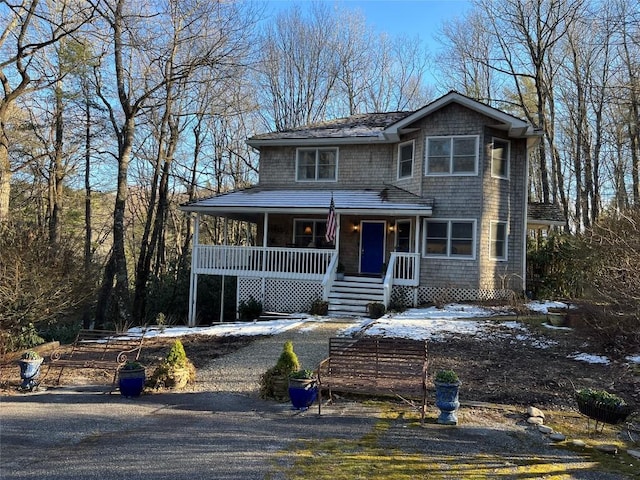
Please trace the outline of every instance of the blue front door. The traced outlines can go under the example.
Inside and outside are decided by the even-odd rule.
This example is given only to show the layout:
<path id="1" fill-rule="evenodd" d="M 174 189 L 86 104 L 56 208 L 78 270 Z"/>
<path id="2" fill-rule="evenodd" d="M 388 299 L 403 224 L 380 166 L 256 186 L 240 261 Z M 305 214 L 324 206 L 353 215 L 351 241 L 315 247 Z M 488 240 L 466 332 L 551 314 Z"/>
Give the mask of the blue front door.
<path id="1" fill-rule="evenodd" d="M 367 274 L 380 274 L 384 260 L 385 222 L 362 222 L 361 235 L 361 246 L 360 273 Z"/>

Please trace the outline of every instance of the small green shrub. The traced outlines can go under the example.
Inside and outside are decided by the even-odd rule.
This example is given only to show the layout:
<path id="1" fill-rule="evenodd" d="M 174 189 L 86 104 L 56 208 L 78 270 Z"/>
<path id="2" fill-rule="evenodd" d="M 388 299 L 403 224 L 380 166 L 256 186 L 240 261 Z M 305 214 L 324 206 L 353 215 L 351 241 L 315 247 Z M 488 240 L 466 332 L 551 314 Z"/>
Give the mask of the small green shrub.
<path id="1" fill-rule="evenodd" d="M 441 370 L 436 373 L 435 381 L 441 383 L 451 383 L 449 384 L 457 383 L 459 380 L 458 376 L 455 371 L 451 370 Z"/>
<path id="2" fill-rule="evenodd" d="M 257 318 L 261 315 L 263 311 L 263 307 L 262 303 L 258 301 L 252 296 L 250 296 L 249 300 L 240 302 L 238 310 L 240 320 L 244 321 L 248 321 L 253 320 Z"/>
<path id="3" fill-rule="evenodd" d="M 167 355 L 165 362 L 168 366 L 183 368 L 187 365 L 187 356 L 183 345 L 180 340 L 175 340 L 172 346 Z"/>
<path id="4" fill-rule="evenodd" d="M 311 379 L 315 378 L 315 374 L 313 370 L 307 369 L 302 369 L 291 373 L 288 378 L 297 379 Z"/>
<path id="5" fill-rule="evenodd" d="M 288 378 L 290 374 L 300 370 L 300 364 L 298 358 L 293 349 L 293 343 L 289 340 L 284 343 L 282 351 L 275 365 L 266 371 L 260 378 L 260 394 L 261 398 L 268 399 L 285 400 L 288 396 Z"/>
<path id="6" fill-rule="evenodd" d="M 26 352 L 25 352 L 21 355 L 21 359 L 24 360 L 38 360 L 42 358 L 36 351 L 30 350 Z"/>
<path id="7" fill-rule="evenodd" d="M 587 388 L 576 391 L 576 399 L 586 402 L 596 402 L 612 408 L 620 407 L 626 405 L 626 402 L 621 398 L 604 390 Z"/>
<path id="8" fill-rule="evenodd" d="M 11 332 L 5 337 L 7 345 L 5 347 L 7 351 L 16 351 L 25 349 L 29 349 L 42 344 L 45 343 L 45 339 L 40 336 L 33 323 L 29 323 L 22 326 L 15 331 Z"/>
<path id="9" fill-rule="evenodd" d="M 153 374 L 147 383 L 148 386 L 154 388 L 183 388 L 186 384 L 194 383 L 196 375 L 196 368 L 188 358 L 181 340 L 176 340 L 172 346 L 164 360 L 155 370 Z"/>
<path id="10" fill-rule="evenodd" d="M 127 361 L 121 368 L 121 370 L 138 370 L 143 368 L 142 364 L 137 361 Z"/>

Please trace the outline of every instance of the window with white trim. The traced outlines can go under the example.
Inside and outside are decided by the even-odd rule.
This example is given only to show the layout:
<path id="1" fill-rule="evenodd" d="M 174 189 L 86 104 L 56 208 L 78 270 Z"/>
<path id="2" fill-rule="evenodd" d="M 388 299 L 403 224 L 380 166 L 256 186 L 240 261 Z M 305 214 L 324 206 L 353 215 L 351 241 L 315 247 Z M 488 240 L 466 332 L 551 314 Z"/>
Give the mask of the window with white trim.
<path id="1" fill-rule="evenodd" d="M 491 258 L 498 260 L 507 260 L 507 222 L 491 222 L 490 227 L 490 252 Z"/>
<path id="2" fill-rule="evenodd" d="M 411 177 L 413 173 L 414 155 L 414 140 L 407 142 L 403 143 L 398 146 L 398 179 L 406 178 Z"/>
<path id="3" fill-rule="evenodd" d="M 490 147 L 491 155 L 491 173 L 493 177 L 504 179 L 509 179 L 510 147 L 510 142 L 502 139 L 494 138 Z"/>
<path id="4" fill-rule="evenodd" d="M 426 141 L 426 160 L 425 175 L 477 175 L 478 167 L 478 136 L 453 136 L 451 137 L 428 137 Z"/>
<path id="5" fill-rule="evenodd" d="M 475 258 L 475 220 L 425 220 L 424 229 L 424 235 L 423 252 L 424 256 L 455 258 Z"/>
<path id="6" fill-rule="evenodd" d="M 296 181 L 303 181 L 318 182 L 323 181 L 337 181 L 337 176 L 338 148 L 314 148 L 302 149 L 297 149 L 296 158 Z"/>
<path id="7" fill-rule="evenodd" d="M 293 244 L 297 247 L 307 248 L 305 247 L 318 248 L 323 246 L 327 243 L 325 237 L 326 231 L 326 220 L 300 219 L 294 219 L 294 233 Z"/>

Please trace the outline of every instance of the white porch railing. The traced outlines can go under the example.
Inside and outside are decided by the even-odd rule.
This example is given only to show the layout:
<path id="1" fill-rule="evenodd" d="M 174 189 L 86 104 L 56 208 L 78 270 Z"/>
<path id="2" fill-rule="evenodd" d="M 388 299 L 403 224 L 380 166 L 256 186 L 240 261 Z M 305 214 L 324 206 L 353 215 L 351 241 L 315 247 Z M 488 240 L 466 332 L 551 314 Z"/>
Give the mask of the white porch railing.
<path id="1" fill-rule="evenodd" d="M 420 270 L 420 253 L 412 253 L 392 252 L 390 258 L 386 273 L 383 281 L 384 291 L 384 305 L 388 308 L 391 297 L 391 293 L 394 285 L 415 286 L 419 286 Z"/>
<path id="2" fill-rule="evenodd" d="M 194 273 L 200 274 L 242 276 L 254 276 L 263 278 L 272 277 L 292 279 L 322 280 L 326 273 L 335 250 L 329 249 L 294 248 L 272 247 L 254 247 L 211 245 L 196 245 L 193 252 L 194 258 Z"/>

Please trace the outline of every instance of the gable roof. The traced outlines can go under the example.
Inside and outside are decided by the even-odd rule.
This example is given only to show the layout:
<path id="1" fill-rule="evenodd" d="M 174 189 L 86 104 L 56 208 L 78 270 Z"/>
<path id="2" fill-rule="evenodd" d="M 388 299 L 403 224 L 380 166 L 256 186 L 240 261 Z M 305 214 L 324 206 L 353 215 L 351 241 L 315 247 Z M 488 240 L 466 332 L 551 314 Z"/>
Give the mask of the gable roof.
<path id="1" fill-rule="evenodd" d="M 249 145 L 256 148 L 263 146 L 297 146 L 308 144 L 312 145 L 347 143 L 394 143 L 398 141 L 401 133 L 415 122 L 452 103 L 461 105 L 495 120 L 494 128 L 507 131 L 510 137 L 517 138 L 539 137 L 540 133 L 534 129 L 528 122 L 454 91 L 452 91 L 416 111 L 359 114 L 347 117 L 294 128 L 282 131 L 256 135 L 246 140 Z"/>

